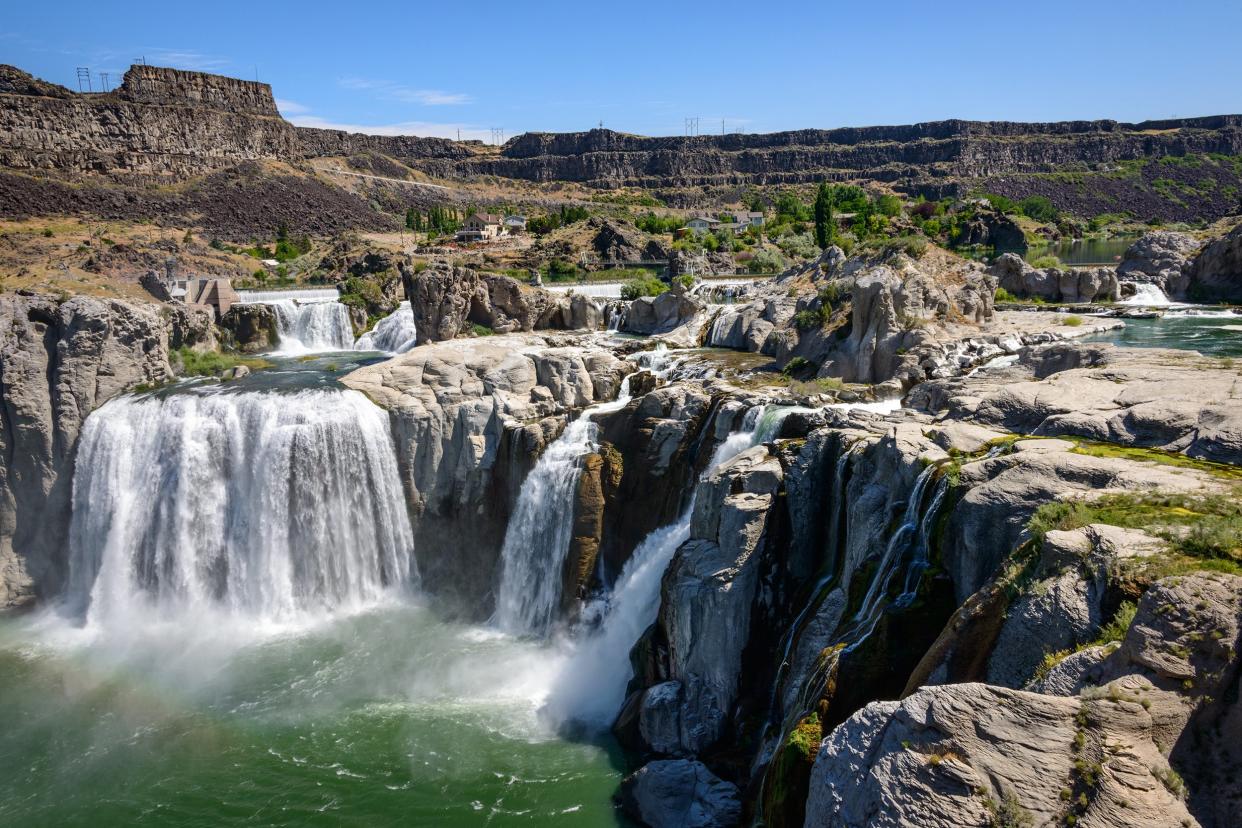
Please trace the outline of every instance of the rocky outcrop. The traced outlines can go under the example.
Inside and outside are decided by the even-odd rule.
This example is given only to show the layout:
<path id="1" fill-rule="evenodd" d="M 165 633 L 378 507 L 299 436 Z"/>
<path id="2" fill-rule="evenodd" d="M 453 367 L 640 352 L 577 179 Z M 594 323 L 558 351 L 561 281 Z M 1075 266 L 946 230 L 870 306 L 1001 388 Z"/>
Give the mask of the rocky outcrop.
<path id="1" fill-rule="evenodd" d="M 658 261 L 666 258 L 668 254 L 658 241 L 647 236 L 631 225 L 606 218 L 592 217 L 588 222 L 587 227 L 595 232 L 591 240 L 591 248 L 603 263 L 616 262 Z"/>
<path id="2" fill-rule="evenodd" d="M 1172 298 L 1186 298 L 1190 277 L 1191 263 L 1201 244 L 1188 234 L 1169 231 L 1154 231 L 1145 234 L 1127 249 L 1117 269 L 1118 280 L 1155 284 Z"/>
<path id="3" fill-rule="evenodd" d="M 920 389 L 919 402 L 931 410 L 952 412 L 953 416 L 1019 433 L 1047 436 L 1066 436 L 1181 452 L 1193 457 L 1228 463 L 1242 463 L 1242 418 L 1236 408 L 1237 374 L 1216 361 L 1184 352 L 1116 348 L 1104 345 L 1064 343 L 1025 351 L 1019 364 L 1005 371 L 931 382 Z"/>
<path id="4" fill-rule="evenodd" d="M 1191 264 L 1187 296 L 1195 301 L 1242 303 L 1242 224 L 1222 238 L 1214 240 L 1205 245 Z"/>
<path id="5" fill-rule="evenodd" d="M 176 324 L 176 340 L 192 345 L 203 333 L 192 330 L 198 316 L 186 314 L 169 321 L 155 307 L 80 296 L 60 303 L 48 296 L 0 294 L 0 519 L 0 610 L 28 605 L 38 597 L 54 594 L 66 575 L 72 460 L 79 432 L 89 412 L 138 384 L 160 382 L 172 377 L 167 355 L 171 329 Z"/>
<path id="6" fill-rule="evenodd" d="M 872 703 L 837 728 L 825 741 L 813 768 L 805 825 L 809 828 L 833 826 L 877 826 L 1046 825 L 1074 816 L 1076 824 L 1165 826 L 1194 823 L 1178 793 L 1160 780 L 1170 769 L 1158 746 L 1155 723 L 1137 700 L 1097 701 L 1052 697 L 978 684 L 925 688 L 901 701 Z"/>
<path id="7" fill-rule="evenodd" d="M 682 290 L 673 289 L 654 297 L 641 297 L 630 302 L 621 325 L 622 332 L 646 335 L 660 335 L 667 340 L 671 339 L 674 344 L 691 347 L 698 344 L 703 326 L 706 322 L 705 305 L 689 296 Z"/>
<path id="8" fill-rule="evenodd" d="M 253 353 L 271 349 L 277 345 L 279 340 L 276 312 L 270 304 L 234 304 L 220 319 L 219 326 L 226 336 L 227 345 L 243 353 Z"/>
<path id="9" fill-rule="evenodd" d="M 474 616 L 490 614 L 488 594 L 511 507 L 523 478 L 544 447 L 560 433 L 567 413 L 617 396 L 624 367 L 608 350 L 576 347 L 553 348 L 546 340 L 531 336 L 498 336 L 445 342 L 417 348 L 387 361 L 361 368 L 342 379 L 346 386 L 361 391 L 391 413 L 399 464 L 414 521 L 416 548 L 424 587 L 452 608 Z"/>
<path id="10" fill-rule="evenodd" d="M 1038 298 L 1049 302 L 1068 303 L 1112 302 L 1121 298 L 1117 274 L 1111 268 L 1033 268 L 1015 253 L 1002 254 L 989 268 L 988 272 L 997 279 L 997 286 L 1018 298 Z"/>
<path id="11" fill-rule="evenodd" d="M 702 763 L 685 760 L 665 760 L 649 763 L 628 777 L 622 784 L 621 801 L 626 812 L 643 824 L 655 828 L 725 828 L 739 824 L 742 813 L 739 792 L 735 786 L 718 778 Z"/>
<path id="12" fill-rule="evenodd" d="M 511 278 L 442 263 L 417 273 L 410 268 L 402 271 L 406 295 L 410 302 L 417 328 L 418 344 L 447 340 L 469 331 L 471 325 L 479 325 L 501 334 L 547 329 L 599 328 L 603 323 L 602 311 L 587 297 L 578 295 L 556 295 L 544 290 L 523 285 Z"/>

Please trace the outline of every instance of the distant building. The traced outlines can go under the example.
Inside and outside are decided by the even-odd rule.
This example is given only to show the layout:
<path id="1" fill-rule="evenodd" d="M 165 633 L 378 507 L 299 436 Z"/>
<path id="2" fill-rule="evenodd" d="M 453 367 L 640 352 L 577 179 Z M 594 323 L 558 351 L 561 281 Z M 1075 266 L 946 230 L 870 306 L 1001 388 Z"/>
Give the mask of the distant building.
<path id="1" fill-rule="evenodd" d="M 765 219 L 765 213 L 756 211 L 740 211 L 732 213 L 733 221 L 736 226 L 736 231 L 741 232 L 750 227 L 763 227 Z"/>
<path id="2" fill-rule="evenodd" d="M 720 226 L 721 222 L 714 218 L 703 215 L 692 217 L 686 224 L 686 227 L 697 234 L 711 232 Z"/>
<path id="3" fill-rule="evenodd" d="M 180 300 L 188 304 L 210 305 L 215 311 L 217 319 L 225 314 L 240 298 L 232 286 L 230 278 L 192 278 L 166 283 L 170 299 Z"/>
<path id="4" fill-rule="evenodd" d="M 459 241 L 486 241 L 497 238 L 504 232 L 504 225 L 502 217 L 497 214 L 481 213 L 474 213 L 465 220 L 461 229 L 454 236 Z"/>
<path id="5" fill-rule="evenodd" d="M 526 231 L 527 225 L 527 217 L 520 215 L 511 215 L 504 218 L 504 228 L 507 233 L 521 233 Z"/>

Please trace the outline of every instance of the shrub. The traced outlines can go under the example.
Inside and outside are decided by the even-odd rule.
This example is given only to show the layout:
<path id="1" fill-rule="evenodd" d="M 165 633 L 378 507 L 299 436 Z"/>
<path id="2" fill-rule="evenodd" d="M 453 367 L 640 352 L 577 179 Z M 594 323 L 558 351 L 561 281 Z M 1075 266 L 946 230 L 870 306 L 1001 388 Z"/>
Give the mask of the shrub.
<path id="1" fill-rule="evenodd" d="M 822 322 L 821 312 L 814 310 L 807 309 L 798 312 L 794 315 L 793 320 L 795 327 L 801 330 L 808 330 L 819 327 Z"/>
<path id="2" fill-rule="evenodd" d="M 1111 621 L 1101 629 L 1100 634 L 1094 643 L 1098 644 L 1105 644 L 1113 642 L 1118 642 L 1123 640 L 1136 614 L 1137 608 L 1135 603 L 1126 601 L 1122 603 L 1118 608 Z"/>
<path id="3" fill-rule="evenodd" d="M 1060 321 L 1062 325 L 1070 327 L 1077 327 L 1082 325 L 1084 320 L 1079 316 L 1073 315 L 1069 315 Z"/>
<path id="4" fill-rule="evenodd" d="M 787 261 L 778 251 L 766 248 L 755 253 L 749 262 L 748 269 L 752 274 L 777 273 L 784 271 L 788 265 Z"/>
<path id="5" fill-rule="evenodd" d="M 1036 258 L 1029 263 L 1035 269 L 1054 268 L 1059 268 L 1061 265 L 1059 258 L 1054 255 L 1045 255 Z"/>
<path id="6" fill-rule="evenodd" d="M 994 296 L 994 301 L 999 302 L 1013 303 L 1019 301 L 1018 298 L 1005 289 L 997 287 Z"/>
<path id="7" fill-rule="evenodd" d="M 817 256 L 820 249 L 815 243 L 814 239 L 808 234 L 794 234 L 782 238 L 777 245 L 788 255 L 795 258 L 808 259 Z"/>
<path id="8" fill-rule="evenodd" d="M 1060 217 L 1060 212 L 1047 197 L 1035 195 L 1023 199 L 1017 203 L 1018 209 L 1027 216 L 1037 221 L 1049 223 L 1056 222 Z"/>
<path id="9" fill-rule="evenodd" d="M 814 363 L 801 356 L 795 356 L 783 367 L 781 373 L 788 377 L 805 376 L 815 372 L 819 368 Z"/>
<path id="10" fill-rule="evenodd" d="M 482 337 L 495 335 L 495 331 L 491 328 L 487 326 L 475 323 L 471 325 L 470 330 L 471 334 L 476 337 Z"/>
<path id="11" fill-rule="evenodd" d="M 42 235 L 47 238 L 50 238 L 54 236 L 53 232 L 50 228 L 46 228 L 42 230 Z"/>
<path id="12" fill-rule="evenodd" d="M 668 290 L 669 286 L 656 276 L 650 275 L 634 277 L 621 286 L 621 297 L 626 300 L 632 300 L 646 296 L 657 296 Z"/>

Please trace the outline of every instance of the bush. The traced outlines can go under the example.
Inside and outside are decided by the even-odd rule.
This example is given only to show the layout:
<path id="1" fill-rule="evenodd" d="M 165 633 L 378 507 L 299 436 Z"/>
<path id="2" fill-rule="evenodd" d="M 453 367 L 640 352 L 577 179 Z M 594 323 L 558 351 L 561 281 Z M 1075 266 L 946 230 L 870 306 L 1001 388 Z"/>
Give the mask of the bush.
<path id="1" fill-rule="evenodd" d="M 876 209 L 883 215 L 890 217 L 894 217 L 900 215 L 902 211 L 902 203 L 901 199 L 894 195 L 881 195 L 876 202 Z"/>
<path id="2" fill-rule="evenodd" d="M 998 287 L 995 292 L 994 297 L 995 302 L 1013 303 L 1018 302 L 1018 298 L 1005 289 Z"/>
<path id="3" fill-rule="evenodd" d="M 1100 633 L 1095 642 L 1097 644 L 1104 644 L 1123 641 L 1137 612 L 1137 607 L 1135 603 L 1126 601 L 1122 603 L 1118 608 L 1111 621 L 1101 629 Z"/>
<path id="4" fill-rule="evenodd" d="M 268 367 L 270 363 L 265 360 L 257 358 L 245 358 L 215 351 L 199 352 L 187 347 L 183 347 L 172 352 L 170 361 L 176 374 L 183 377 L 206 376 L 217 376 L 227 369 L 240 365 L 245 365 L 253 369 Z"/>
<path id="5" fill-rule="evenodd" d="M 1036 258 L 1029 263 L 1035 269 L 1054 268 L 1059 268 L 1061 265 L 1059 258 L 1054 255 L 1045 255 Z"/>
<path id="6" fill-rule="evenodd" d="M 1016 204 L 1017 208 L 1025 215 L 1037 221 L 1053 223 L 1059 220 L 1060 212 L 1047 197 L 1035 195 L 1023 199 Z"/>
<path id="7" fill-rule="evenodd" d="M 795 356 L 782 368 L 781 373 L 788 377 L 808 376 L 813 374 L 818 370 L 818 366 L 814 363 L 801 356 Z"/>
<path id="8" fill-rule="evenodd" d="M 812 258 L 818 255 L 820 249 L 815 243 L 814 239 L 808 234 L 795 234 L 782 238 L 778 243 L 779 248 L 788 255 L 795 258 L 804 259 Z"/>
<path id="9" fill-rule="evenodd" d="M 656 276 L 650 275 L 636 276 L 623 284 L 621 290 L 622 299 L 631 300 L 646 296 L 657 296 L 667 291 L 670 287 Z"/>
<path id="10" fill-rule="evenodd" d="M 491 328 L 487 326 L 475 323 L 471 325 L 470 330 L 471 334 L 476 337 L 482 337 L 495 335 L 495 331 Z"/>
<path id="11" fill-rule="evenodd" d="M 766 248 L 755 253 L 749 263 L 748 269 L 751 274 L 780 273 L 788 267 L 788 261 L 776 250 Z"/>
<path id="12" fill-rule="evenodd" d="M 808 330 L 820 327 L 822 323 L 821 313 L 818 311 L 808 309 L 797 312 L 794 316 L 793 320 L 795 327 L 801 330 Z"/>
<path id="13" fill-rule="evenodd" d="M 1070 327 L 1077 327 L 1082 325 L 1084 320 L 1079 316 L 1073 315 L 1069 315 L 1060 321 L 1062 325 Z"/>
<path id="14" fill-rule="evenodd" d="M 47 238 L 50 238 L 54 236 L 53 232 L 50 228 L 46 228 L 42 231 L 42 235 Z"/>

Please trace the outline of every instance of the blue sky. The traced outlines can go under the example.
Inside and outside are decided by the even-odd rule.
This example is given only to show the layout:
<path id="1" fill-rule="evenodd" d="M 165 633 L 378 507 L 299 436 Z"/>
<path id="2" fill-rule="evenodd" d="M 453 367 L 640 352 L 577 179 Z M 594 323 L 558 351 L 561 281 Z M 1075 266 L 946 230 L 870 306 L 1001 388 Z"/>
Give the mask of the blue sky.
<path id="1" fill-rule="evenodd" d="M 417 134 L 490 138 L 493 126 L 509 137 L 526 130 L 571 131 L 598 126 L 651 135 L 683 134 L 686 117 L 697 116 L 701 132 L 749 131 L 906 123 L 947 118 L 1034 120 L 1109 118 L 1125 120 L 1242 112 L 1242 1 L 1034 2 L 867 2 L 770 3 L 758 2 L 514 2 L 242 3 L 219 0 L 211 3 L 12 3 L 0 22 L 0 59 L 55 82 L 76 88 L 75 66 L 110 73 L 114 83 L 133 59 L 144 55 L 149 63 L 259 79 L 271 83 L 284 115 L 297 123 L 385 134 Z"/>

